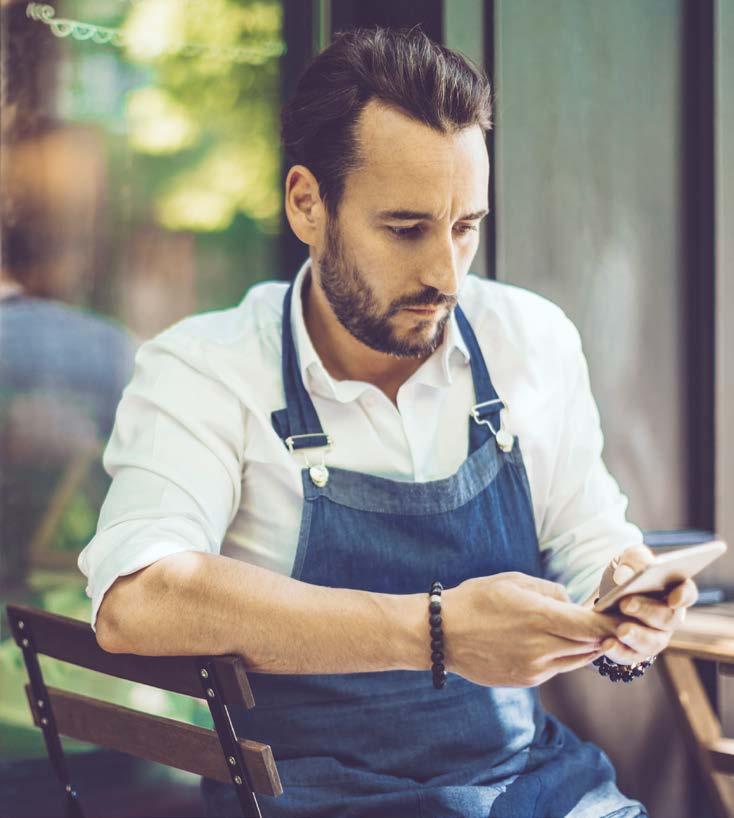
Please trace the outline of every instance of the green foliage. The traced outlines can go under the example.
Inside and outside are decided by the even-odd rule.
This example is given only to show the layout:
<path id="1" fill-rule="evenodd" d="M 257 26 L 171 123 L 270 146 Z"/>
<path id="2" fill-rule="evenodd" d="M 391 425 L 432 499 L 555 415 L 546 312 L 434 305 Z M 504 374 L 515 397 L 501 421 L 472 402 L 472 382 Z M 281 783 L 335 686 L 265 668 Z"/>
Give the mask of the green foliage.
<path id="1" fill-rule="evenodd" d="M 277 114 L 279 107 L 279 76 L 277 54 L 283 51 L 280 3 L 271 2 L 233 2 L 229 0 L 211 0 L 206 4 L 165 0 L 149 0 L 134 6 L 121 28 L 127 39 L 126 58 L 134 65 L 148 69 L 151 84 L 129 91 L 126 102 L 129 145 L 139 153 L 155 159 L 159 166 L 150 192 L 157 221 L 166 229 L 207 231 L 227 229 L 239 211 L 253 219 L 269 234 L 275 231 L 280 210 L 279 175 L 280 162 Z"/>

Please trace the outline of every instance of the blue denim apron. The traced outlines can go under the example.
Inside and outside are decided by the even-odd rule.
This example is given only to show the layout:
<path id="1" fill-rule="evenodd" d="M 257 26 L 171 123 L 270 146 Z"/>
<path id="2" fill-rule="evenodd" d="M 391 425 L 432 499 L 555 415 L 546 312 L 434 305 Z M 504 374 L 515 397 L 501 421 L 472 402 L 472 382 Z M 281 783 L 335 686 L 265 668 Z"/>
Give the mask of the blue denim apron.
<path id="1" fill-rule="evenodd" d="M 536 688 L 483 687 L 450 672 L 444 690 L 433 688 L 431 671 L 392 671 L 343 674 L 283 675 L 248 673 L 256 705 L 253 710 L 232 710 L 231 718 L 240 736 L 271 744 L 284 790 L 281 797 L 258 796 L 265 818 L 562 818 L 628 817 L 646 815 L 641 803 L 625 798 L 616 787 L 613 767 L 599 747 L 583 742 L 542 708 Z M 435 578 L 449 589 L 470 578 L 514 571 L 541 578 L 542 570 L 528 483 L 517 437 L 509 451 L 501 450 L 492 432 L 500 426 L 495 416 L 503 404 L 498 400 L 475 336 L 461 309 L 456 307 L 458 325 L 469 350 L 476 404 L 487 404 L 477 417 L 493 425 L 470 420 L 468 457 L 455 474 L 444 479 L 414 484 L 327 466 L 328 477 L 307 467 L 302 470 L 304 506 L 292 577 L 312 584 L 393 594 L 426 593 Z M 296 449 L 323 445 L 327 440 L 300 374 L 290 326 L 292 285 L 286 293 L 283 312 L 283 374 L 286 408 L 273 413 L 273 426 Z M 202 779 L 202 791 L 210 815 L 240 815 L 232 786 Z M 426 620 L 426 649 L 429 653 L 428 624 Z"/>

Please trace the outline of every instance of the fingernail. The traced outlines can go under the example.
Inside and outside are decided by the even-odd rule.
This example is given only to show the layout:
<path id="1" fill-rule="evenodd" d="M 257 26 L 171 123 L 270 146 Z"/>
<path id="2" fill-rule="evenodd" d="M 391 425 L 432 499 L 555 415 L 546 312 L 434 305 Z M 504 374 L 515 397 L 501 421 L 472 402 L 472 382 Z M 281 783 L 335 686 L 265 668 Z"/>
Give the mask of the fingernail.
<path id="1" fill-rule="evenodd" d="M 613 578 L 614 582 L 618 585 L 622 584 L 630 579 L 635 573 L 634 569 L 627 565 L 621 565 L 614 571 Z"/>

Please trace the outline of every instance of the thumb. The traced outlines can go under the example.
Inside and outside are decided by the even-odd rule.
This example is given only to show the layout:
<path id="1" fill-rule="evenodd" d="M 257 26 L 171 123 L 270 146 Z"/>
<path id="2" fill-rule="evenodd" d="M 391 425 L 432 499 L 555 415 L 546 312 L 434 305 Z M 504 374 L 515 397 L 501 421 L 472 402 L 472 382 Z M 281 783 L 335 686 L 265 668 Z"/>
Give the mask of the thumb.
<path id="1" fill-rule="evenodd" d="M 620 585 L 626 582 L 638 572 L 654 561 L 654 556 L 650 549 L 643 545 L 627 548 L 618 558 L 616 562 L 616 566 L 613 573 L 613 580 L 616 585 Z"/>

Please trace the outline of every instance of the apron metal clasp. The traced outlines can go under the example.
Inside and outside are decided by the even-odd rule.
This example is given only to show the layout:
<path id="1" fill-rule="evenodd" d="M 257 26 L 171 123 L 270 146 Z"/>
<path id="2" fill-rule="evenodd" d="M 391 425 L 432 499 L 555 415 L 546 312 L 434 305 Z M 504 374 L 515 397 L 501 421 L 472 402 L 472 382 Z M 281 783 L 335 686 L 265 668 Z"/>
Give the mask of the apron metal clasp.
<path id="1" fill-rule="evenodd" d="M 505 427 L 502 411 L 500 409 L 500 429 L 496 430 L 488 419 L 481 417 L 479 409 L 488 406 L 500 403 L 505 411 L 510 411 L 507 403 L 498 398 L 493 400 L 480 403 L 472 407 L 470 415 L 477 424 L 482 424 L 487 425 L 494 436 L 497 444 L 500 449 L 505 452 L 510 452 L 514 444 L 514 437 Z"/>
<path id="2" fill-rule="evenodd" d="M 332 438 L 326 434 L 311 434 L 293 435 L 288 437 L 285 442 L 290 452 L 294 454 L 294 451 L 299 450 L 303 456 L 305 465 L 309 472 L 309 476 L 313 484 L 319 488 L 323 488 L 328 483 L 329 477 L 329 472 L 325 462 L 326 456 L 332 448 L 333 442 Z M 313 437 L 326 438 L 326 445 L 303 446 L 298 449 L 294 445 L 295 439 Z M 312 465 L 307 456 L 305 450 L 309 448 L 317 448 L 322 449 L 320 464 Z"/>
<path id="3" fill-rule="evenodd" d="M 309 467 L 309 476 L 312 481 L 317 487 L 322 488 L 328 483 L 329 477 L 328 469 L 324 463 Z"/>

